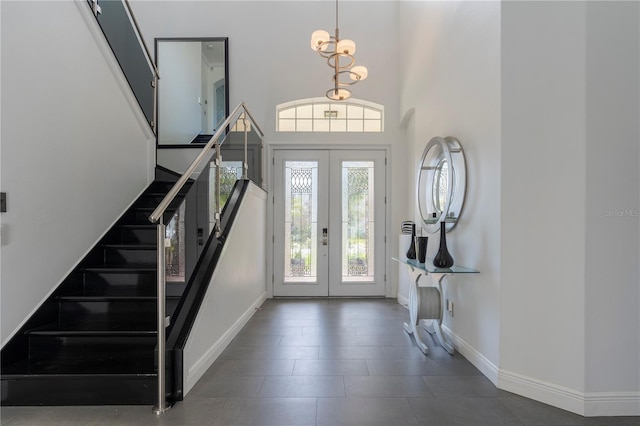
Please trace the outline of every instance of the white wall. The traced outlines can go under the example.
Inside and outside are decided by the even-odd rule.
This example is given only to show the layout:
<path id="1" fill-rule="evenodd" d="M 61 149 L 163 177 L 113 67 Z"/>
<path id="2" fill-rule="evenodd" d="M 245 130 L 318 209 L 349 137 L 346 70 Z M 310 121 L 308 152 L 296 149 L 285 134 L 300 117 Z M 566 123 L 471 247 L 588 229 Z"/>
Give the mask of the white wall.
<path id="1" fill-rule="evenodd" d="M 185 395 L 190 390 L 247 322 L 266 298 L 266 215 L 267 195 L 263 190 L 251 183 L 240 207 L 206 294 L 189 336 L 184 352 L 183 374 L 185 386 Z"/>
<path id="2" fill-rule="evenodd" d="M 202 94 L 202 58 L 201 43 L 195 42 L 174 43 L 170 42 L 160 42 L 158 56 L 158 67 L 162 69 L 161 76 L 158 86 L 158 141 L 162 144 L 179 144 L 188 143 L 200 133 L 202 109 L 198 99 L 203 103 Z M 152 38 L 148 38 L 143 34 L 150 45 Z"/>
<path id="3" fill-rule="evenodd" d="M 455 136 L 464 147 L 468 170 L 467 198 L 460 222 L 447 236 L 448 247 L 457 264 L 477 269 L 481 274 L 447 277 L 448 287 L 447 296 L 455 305 L 454 317 L 445 316 L 445 325 L 457 336 L 456 340 L 474 348 L 474 353 L 466 352 L 467 357 L 476 357 L 476 365 L 495 381 L 499 363 L 500 319 L 500 102 L 500 3 L 495 2 L 400 2 L 400 43 L 403 52 L 401 64 L 402 74 L 401 108 L 403 112 L 414 108 L 413 117 L 407 120 L 408 177 L 409 198 L 407 204 L 418 224 L 421 218 L 415 208 L 417 167 L 427 142 L 434 136 Z M 439 233 L 430 235 L 427 255 L 433 258 L 439 243 Z"/>
<path id="4" fill-rule="evenodd" d="M 640 149 L 640 17 L 640 4 L 636 2 L 587 2 L 586 7 L 586 210 L 585 244 L 586 284 L 586 360 L 585 390 L 590 398 L 587 410 L 592 415 L 607 414 L 608 407 L 602 401 L 612 397 L 619 399 L 627 392 L 636 392 L 635 403 L 640 405 L 640 248 L 639 227 Z"/>
<path id="5" fill-rule="evenodd" d="M 502 219 L 502 310 L 501 369 L 578 391 L 584 391 L 585 347 L 584 311 L 585 307 L 585 168 L 585 47 L 584 2 L 507 2 L 502 7 Z M 554 350 L 532 350 L 534 341 Z M 515 391 L 516 384 L 505 381 L 504 386 Z"/>
<path id="6" fill-rule="evenodd" d="M 502 278 L 502 322 L 500 387 L 586 415 L 640 415 L 640 349 L 638 247 L 639 130 L 639 15 L 638 2 L 508 2 L 503 4 L 502 29 Z M 623 216 L 607 213 L 621 211 Z"/>
<path id="7" fill-rule="evenodd" d="M 1 280 L 2 338 L 3 345 L 29 315 L 57 285 L 144 188 L 153 175 L 153 138 L 142 114 L 100 32 L 83 2 L 37 2 L 3 1 L 1 21 L 2 82 L 1 141 L 2 145 L 1 190 L 8 193 L 8 212 L 2 214 Z"/>

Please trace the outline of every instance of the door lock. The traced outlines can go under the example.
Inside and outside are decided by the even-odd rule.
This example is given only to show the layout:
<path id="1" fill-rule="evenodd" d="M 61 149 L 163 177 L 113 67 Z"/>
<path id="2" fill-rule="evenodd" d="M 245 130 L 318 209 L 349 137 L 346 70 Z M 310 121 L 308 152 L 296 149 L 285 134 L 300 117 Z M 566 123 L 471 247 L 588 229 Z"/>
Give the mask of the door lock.
<path id="1" fill-rule="evenodd" d="M 323 246 L 327 246 L 328 244 L 328 228 L 323 228 L 322 231 L 322 244 Z"/>

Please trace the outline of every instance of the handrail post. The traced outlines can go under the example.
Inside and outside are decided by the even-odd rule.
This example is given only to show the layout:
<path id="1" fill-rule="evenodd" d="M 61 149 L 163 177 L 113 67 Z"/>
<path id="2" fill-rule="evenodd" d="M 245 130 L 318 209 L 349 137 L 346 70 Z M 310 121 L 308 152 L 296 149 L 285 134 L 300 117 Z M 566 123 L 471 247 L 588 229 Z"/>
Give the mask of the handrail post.
<path id="1" fill-rule="evenodd" d="M 157 227 L 157 343 L 158 384 L 157 391 L 157 405 L 153 407 L 153 412 L 158 415 L 167 411 L 170 407 L 166 400 L 166 339 L 165 334 L 167 322 L 166 319 L 165 276 L 165 245 L 166 227 L 161 216 L 158 222 Z"/>
<path id="2" fill-rule="evenodd" d="M 244 152 L 243 173 L 242 178 L 244 179 L 248 179 L 248 133 L 247 124 L 246 113 L 243 112 L 242 116 L 244 132 Z"/>
<path id="3" fill-rule="evenodd" d="M 159 78 L 156 73 L 152 82 L 153 90 L 153 121 L 152 125 L 154 134 L 157 139 L 158 131 L 157 127 L 158 125 L 158 82 Z"/>
<path id="4" fill-rule="evenodd" d="M 216 154 L 215 158 L 214 163 L 216 167 L 215 192 L 215 222 L 214 229 L 216 238 L 219 238 L 221 234 L 221 204 L 220 200 L 221 192 L 221 164 L 222 160 L 220 148 L 220 144 L 218 141 L 215 146 Z"/>

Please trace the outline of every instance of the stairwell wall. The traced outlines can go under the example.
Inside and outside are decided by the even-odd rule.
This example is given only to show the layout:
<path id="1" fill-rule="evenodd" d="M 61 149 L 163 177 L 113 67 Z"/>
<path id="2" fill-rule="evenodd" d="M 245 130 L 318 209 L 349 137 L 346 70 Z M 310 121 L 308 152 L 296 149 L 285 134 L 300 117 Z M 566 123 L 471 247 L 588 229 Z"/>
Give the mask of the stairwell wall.
<path id="1" fill-rule="evenodd" d="M 1 102 L 1 156 L 0 188 L 8 194 L 8 211 L 1 214 L 2 242 L 0 255 L 1 337 L 3 346 L 30 315 L 47 297 L 152 179 L 154 163 L 154 138 L 103 36 L 85 2 L 38 2 L 2 1 L 1 6 L 2 97 Z"/>

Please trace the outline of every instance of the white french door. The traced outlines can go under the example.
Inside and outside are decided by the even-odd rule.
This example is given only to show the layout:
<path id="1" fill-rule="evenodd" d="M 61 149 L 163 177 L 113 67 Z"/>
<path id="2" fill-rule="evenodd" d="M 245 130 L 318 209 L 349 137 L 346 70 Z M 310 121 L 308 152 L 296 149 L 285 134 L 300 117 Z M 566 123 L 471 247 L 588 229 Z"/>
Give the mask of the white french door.
<path id="1" fill-rule="evenodd" d="M 385 194 L 385 150 L 276 150 L 274 158 L 274 289 L 274 296 L 383 296 L 385 292 L 385 229 L 386 217 Z"/>

